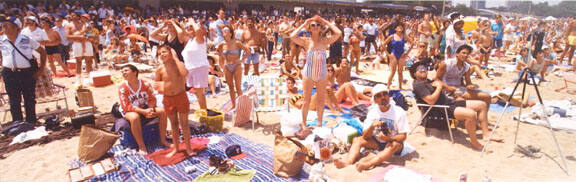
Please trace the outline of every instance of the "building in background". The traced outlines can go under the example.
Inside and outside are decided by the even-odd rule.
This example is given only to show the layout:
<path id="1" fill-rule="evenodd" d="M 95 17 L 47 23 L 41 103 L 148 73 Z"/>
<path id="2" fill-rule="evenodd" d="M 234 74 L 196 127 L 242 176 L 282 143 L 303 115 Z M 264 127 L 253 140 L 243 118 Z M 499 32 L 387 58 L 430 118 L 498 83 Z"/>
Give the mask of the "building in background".
<path id="1" fill-rule="evenodd" d="M 486 0 L 472 0 L 470 3 L 470 7 L 474 9 L 485 9 L 486 7 Z"/>

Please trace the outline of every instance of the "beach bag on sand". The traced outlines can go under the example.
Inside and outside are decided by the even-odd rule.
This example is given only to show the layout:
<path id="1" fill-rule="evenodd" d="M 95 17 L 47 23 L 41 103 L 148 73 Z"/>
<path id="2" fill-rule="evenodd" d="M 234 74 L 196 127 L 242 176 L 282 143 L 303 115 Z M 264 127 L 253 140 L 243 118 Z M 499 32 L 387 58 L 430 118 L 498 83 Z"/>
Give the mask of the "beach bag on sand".
<path id="1" fill-rule="evenodd" d="M 89 162 L 94 161 L 104 156 L 107 152 L 113 145 L 120 136 L 117 134 L 92 126 L 86 125 L 82 125 L 81 129 L 78 150 L 78 156 L 80 161 L 85 162 Z"/>
<path id="2" fill-rule="evenodd" d="M 277 132 L 275 139 L 274 152 L 274 164 L 273 162 L 274 167 L 273 171 L 275 175 L 283 177 L 287 177 L 296 176 L 300 173 L 304 164 L 306 160 L 307 151 L 306 147 L 299 142 L 293 139 L 283 136 Z"/>

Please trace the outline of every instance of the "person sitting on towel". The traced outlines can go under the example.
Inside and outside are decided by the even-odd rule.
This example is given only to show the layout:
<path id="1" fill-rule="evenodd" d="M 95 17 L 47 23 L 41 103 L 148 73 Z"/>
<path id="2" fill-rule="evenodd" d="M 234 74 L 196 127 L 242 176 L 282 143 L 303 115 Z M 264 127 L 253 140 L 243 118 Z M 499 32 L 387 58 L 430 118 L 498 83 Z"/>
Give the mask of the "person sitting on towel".
<path id="1" fill-rule="evenodd" d="M 121 71 L 122 75 L 125 80 L 119 87 L 118 92 L 119 90 L 120 103 L 121 107 L 120 110 L 125 119 L 130 123 L 131 132 L 139 148 L 138 152 L 141 154 L 146 154 L 147 152 L 143 139 L 142 126 L 151 121 L 159 117 L 159 130 L 161 145 L 170 146 L 166 140 L 166 116 L 163 109 L 159 107 L 156 107 L 156 99 L 151 85 L 143 80 L 138 79 L 138 70 L 134 65 L 128 64 L 121 67 Z"/>
<path id="2" fill-rule="evenodd" d="M 482 130 L 483 138 L 487 139 L 490 134 L 488 126 L 488 120 L 487 118 L 488 108 L 484 102 L 476 100 L 462 100 L 454 101 L 446 96 L 442 91 L 446 89 L 447 85 L 438 80 L 431 81 L 427 79 L 428 67 L 422 62 L 417 62 L 409 68 L 410 74 L 414 78 L 413 87 L 415 97 L 418 103 L 423 103 L 433 105 L 449 105 L 448 113 L 449 117 L 465 121 L 465 127 L 469 135 L 472 148 L 478 150 L 482 150 L 483 146 L 478 141 L 476 137 L 477 121 L 479 121 L 479 125 Z M 503 140 L 492 138 L 493 141 L 501 142 Z"/>
<path id="3" fill-rule="evenodd" d="M 469 63 L 465 62 L 469 59 L 469 56 L 473 49 L 471 46 L 465 44 L 459 47 L 456 51 L 456 57 L 454 58 L 448 59 L 443 62 L 439 63 L 436 75 L 436 79 L 442 83 L 446 84 L 444 89 L 448 94 L 458 100 L 480 100 L 486 102 L 485 106 L 487 109 L 491 101 L 491 96 L 487 93 L 477 90 L 476 86 L 472 84 L 471 80 L 470 75 L 474 72 Z"/>
<path id="4" fill-rule="evenodd" d="M 370 156 L 360 160 L 356 165 L 356 169 L 360 171 L 368 169 L 380 164 L 390 158 L 393 154 L 400 155 L 404 145 L 403 143 L 406 139 L 409 131 L 409 125 L 406 113 L 401 107 L 397 106 L 393 103 L 386 86 L 378 83 L 372 90 L 373 99 L 373 104 L 368 110 L 367 117 L 364 122 L 363 131 L 363 135 L 358 137 L 354 138 L 353 142 L 348 154 L 342 158 L 334 160 L 334 163 L 337 168 L 342 168 L 354 163 L 360 155 L 360 151 L 362 147 L 370 149 L 376 149 L 379 151 L 376 156 Z"/>

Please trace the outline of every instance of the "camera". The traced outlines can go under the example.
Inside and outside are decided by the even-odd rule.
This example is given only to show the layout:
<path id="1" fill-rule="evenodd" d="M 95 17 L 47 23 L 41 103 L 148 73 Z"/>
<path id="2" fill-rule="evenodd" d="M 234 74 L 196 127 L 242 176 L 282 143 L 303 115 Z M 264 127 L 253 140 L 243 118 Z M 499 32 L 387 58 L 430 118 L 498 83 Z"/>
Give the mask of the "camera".
<path id="1" fill-rule="evenodd" d="M 380 125 L 380 130 L 383 134 L 387 136 L 391 134 L 390 133 L 388 125 L 386 122 L 382 122 L 381 127 Z"/>

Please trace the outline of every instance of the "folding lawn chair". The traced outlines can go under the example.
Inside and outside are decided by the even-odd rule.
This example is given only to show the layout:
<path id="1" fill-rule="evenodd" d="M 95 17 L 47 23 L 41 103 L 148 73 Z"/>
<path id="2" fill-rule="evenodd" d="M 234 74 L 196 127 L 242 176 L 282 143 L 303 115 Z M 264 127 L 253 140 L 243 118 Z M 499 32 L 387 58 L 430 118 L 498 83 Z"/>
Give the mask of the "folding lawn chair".
<path id="1" fill-rule="evenodd" d="M 234 114 L 234 126 L 238 126 L 247 122 L 251 121 L 252 123 L 252 131 L 254 131 L 254 121 L 253 117 L 255 114 L 256 120 L 256 122 L 260 122 L 259 121 L 258 115 L 255 109 L 258 105 L 257 100 L 256 88 L 254 86 L 250 86 L 245 93 L 237 98 L 236 103 L 236 108 Z"/>
<path id="2" fill-rule="evenodd" d="M 424 104 L 418 103 L 417 106 L 419 110 L 423 113 L 420 119 L 420 123 L 416 125 L 412 128 L 411 133 L 420 125 L 425 126 L 423 127 L 427 128 L 433 125 L 437 127 L 434 128 L 442 129 L 444 128 L 442 124 L 437 122 L 441 122 L 443 120 L 447 121 L 446 122 L 446 128 L 448 129 L 452 143 L 454 143 L 453 135 L 452 130 L 450 126 L 450 120 L 454 118 L 449 118 L 448 114 L 448 110 L 449 106 L 447 105 L 434 105 Z"/>

